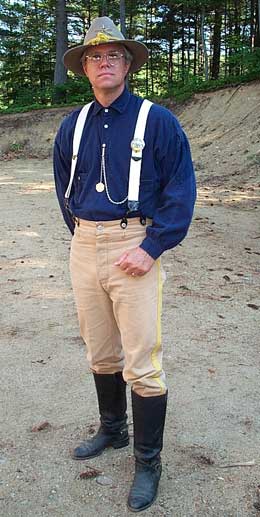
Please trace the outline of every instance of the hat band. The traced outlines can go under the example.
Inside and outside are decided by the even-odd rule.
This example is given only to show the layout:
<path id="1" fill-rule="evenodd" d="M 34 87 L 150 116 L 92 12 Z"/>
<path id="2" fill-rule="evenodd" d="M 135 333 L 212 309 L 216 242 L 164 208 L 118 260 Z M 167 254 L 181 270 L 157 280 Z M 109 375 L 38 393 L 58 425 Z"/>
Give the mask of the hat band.
<path id="1" fill-rule="evenodd" d="M 104 43 L 110 42 L 111 41 L 121 41 L 121 38 L 116 37 L 114 36 L 110 36 L 101 32 L 98 32 L 95 38 L 92 39 L 85 43 L 88 45 L 98 45 Z"/>

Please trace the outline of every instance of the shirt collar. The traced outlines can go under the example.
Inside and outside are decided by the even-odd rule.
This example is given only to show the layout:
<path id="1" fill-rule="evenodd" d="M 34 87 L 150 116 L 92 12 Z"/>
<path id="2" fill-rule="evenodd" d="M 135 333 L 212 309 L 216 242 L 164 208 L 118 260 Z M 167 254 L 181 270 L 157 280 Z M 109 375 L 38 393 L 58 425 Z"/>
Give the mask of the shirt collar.
<path id="1" fill-rule="evenodd" d="M 122 113 L 125 111 L 131 95 L 127 88 L 125 87 L 123 93 L 109 106 L 109 110 L 111 108 L 115 110 L 120 113 Z M 95 99 L 94 104 L 93 115 L 97 115 L 104 107 L 96 100 Z"/>

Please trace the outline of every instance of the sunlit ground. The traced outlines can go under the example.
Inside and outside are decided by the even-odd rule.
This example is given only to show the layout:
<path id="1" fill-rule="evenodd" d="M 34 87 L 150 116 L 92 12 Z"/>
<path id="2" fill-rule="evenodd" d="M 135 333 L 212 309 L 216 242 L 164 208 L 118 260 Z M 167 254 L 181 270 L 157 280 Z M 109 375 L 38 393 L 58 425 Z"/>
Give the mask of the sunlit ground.
<path id="1" fill-rule="evenodd" d="M 197 204 L 200 206 L 206 205 L 211 203 L 216 204 L 231 205 L 244 204 L 249 203 L 251 206 L 251 203 L 258 203 L 260 200 L 260 187 L 258 186 L 247 185 L 243 187 L 243 190 L 229 189 L 220 188 L 202 187 L 198 189 L 198 193 Z"/>

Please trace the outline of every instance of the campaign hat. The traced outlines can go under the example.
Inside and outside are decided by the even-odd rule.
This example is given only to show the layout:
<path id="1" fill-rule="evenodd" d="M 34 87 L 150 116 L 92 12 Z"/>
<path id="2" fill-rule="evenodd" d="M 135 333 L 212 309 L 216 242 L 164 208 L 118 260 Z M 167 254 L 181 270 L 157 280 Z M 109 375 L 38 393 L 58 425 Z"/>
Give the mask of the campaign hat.
<path id="1" fill-rule="evenodd" d="M 66 51 L 63 57 L 63 62 L 66 68 L 78 75 L 86 76 L 85 75 L 82 65 L 82 57 L 84 53 L 88 48 L 111 43 L 121 43 L 130 52 L 133 58 L 131 62 L 129 72 L 132 73 L 138 71 L 148 59 L 148 49 L 144 43 L 134 40 L 126 39 L 114 23 L 112 19 L 106 16 L 94 18 L 85 36 L 83 44 L 78 46 L 73 47 Z"/>

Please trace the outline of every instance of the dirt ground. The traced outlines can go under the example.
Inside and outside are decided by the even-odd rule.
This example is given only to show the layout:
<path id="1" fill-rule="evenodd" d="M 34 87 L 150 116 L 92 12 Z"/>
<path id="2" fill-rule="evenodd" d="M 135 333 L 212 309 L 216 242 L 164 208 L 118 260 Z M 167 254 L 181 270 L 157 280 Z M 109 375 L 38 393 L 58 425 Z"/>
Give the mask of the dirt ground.
<path id="1" fill-rule="evenodd" d="M 164 295 L 163 322 L 164 363 L 169 385 L 169 402 L 163 456 L 164 467 L 157 502 L 142 515 L 180 517 L 240 517 L 260 515 L 260 390 L 259 386 L 260 240 L 259 195 L 260 185 L 260 82 L 198 96 L 178 114 L 190 138 L 198 179 L 199 195 L 191 231 L 182 245 L 164 254 L 163 262 L 167 273 Z M 88 462 L 75 462 L 70 457 L 70 449 L 99 426 L 92 377 L 87 368 L 84 345 L 78 335 L 78 327 L 68 268 L 70 236 L 61 218 L 55 196 L 50 157 L 52 137 L 67 109 L 0 118 L 2 160 L 0 164 L 1 234 L 1 263 L 0 466 L 0 515 L 4 517 L 54 516 L 77 517 L 90 516 L 97 512 L 103 517 L 120 517 L 133 515 L 125 508 L 134 468 L 132 445 L 119 451 L 108 450 L 101 456 Z M 90 466 L 100 470 L 100 477 L 88 479 L 80 476 Z M 45 430 L 32 430 L 42 422 L 46 423 Z M 132 419 L 129 405 L 130 432 Z"/>

